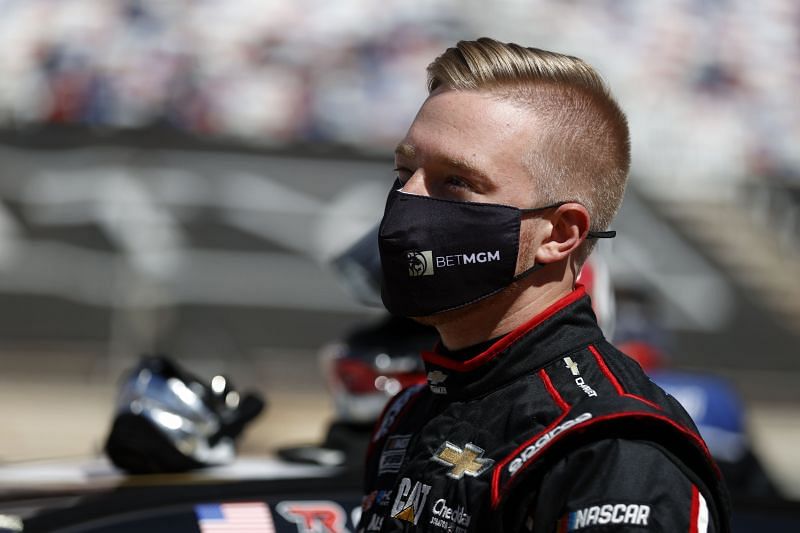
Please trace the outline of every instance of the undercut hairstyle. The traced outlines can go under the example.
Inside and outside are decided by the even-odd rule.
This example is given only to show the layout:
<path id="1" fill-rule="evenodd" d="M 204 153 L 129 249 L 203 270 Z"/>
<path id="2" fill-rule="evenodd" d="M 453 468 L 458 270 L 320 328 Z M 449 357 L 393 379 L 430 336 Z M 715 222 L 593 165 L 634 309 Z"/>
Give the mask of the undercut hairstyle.
<path id="1" fill-rule="evenodd" d="M 528 153 L 520 154 L 536 185 L 539 206 L 567 200 L 582 203 L 588 209 L 592 231 L 602 231 L 608 228 L 621 204 L 630 167 L 630 139 L 626 117 L 601 77 L 589 64 L 576 57 L 510 43 L 502 43 L 485 37 L 474 41 L 461 41 L 447 50 L 427 67 L 429 93 L 439 90 L 473 91 L 482 92 L 531 110 L 540 126 L 532 139 Z M 595 241 L 589 238 L 573 256 L 580 267 L 590 253 Z"/>

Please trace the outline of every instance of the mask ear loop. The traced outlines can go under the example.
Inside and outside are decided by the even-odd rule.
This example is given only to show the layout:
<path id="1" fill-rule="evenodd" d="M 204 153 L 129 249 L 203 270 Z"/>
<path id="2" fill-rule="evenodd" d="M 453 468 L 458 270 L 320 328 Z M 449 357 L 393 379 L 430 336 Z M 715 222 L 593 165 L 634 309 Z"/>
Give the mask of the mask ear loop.
<path id="1" fill-rule="evenodd" d="M 589 231 L 587 235 L 587 239 L 615 238 L 617 233 L 615 230 L 609 230 L 607 231 Z"/>
<path id="2" fill-rule="evenodd" d="M 533 213 L 550 209 L 559 207 L 570 202 L 562 201 L 552 204 L 535 208 L 519 208 L 519 212 L 523 214 Z M 512 278 L 512 282 L 515 282 L 545 267 L 545 264 L 538 263 L 534 263 L 531 267 L 516 275 Z"/>
<path id="3" fill-rule="evenodd" d="M 538 263 L 534 263 L 534 265 L 520 273 L 514 276 L 511 280 L 515 282 L 547 266 L 546 264 Z"/>
<path id="4" fill-rule="evenodd" d="M 512 280 L 517 281 L 545 267 L 548 264 L 534 263 L 534 265 L 513 277 Z M 616 235 L 616 231 L 611 230 L 609 231 L 590 231 L 587 236 L 587 239 L 614 238 Z"/>
<path id="5" fill-rule="evenodd" d="M 519 211 L 524 214 L 536 212 L 559 207 L 568 203 L 575 203 L 572 201 L 561 201 L 546 206 L 534 208 L 520 208 Z M 587 235 L 587 239 L 613 238 L 616 237 L 616 231 L 612 230 L 606 231 L 592 231 L 590 230 Z"/>
<path id="6" fill-rule="evenodd" d="M 615 230 L 609 230 L 607 231 L 589 231 L 586 238 L 590 239 L 615 238 L 617 233 Z M 517 281 L 547 266 L 546 264 L 538 263 L 534 263 L 534 265 L 513 277 L 512 280 Z M 568 203 L 573 203 L 568 201 L 563 201 L 546 206 L 535 208 L 526 208 L 520 209 L 520 212 L 525 213 L 531 213 L 559 207 Z"/>

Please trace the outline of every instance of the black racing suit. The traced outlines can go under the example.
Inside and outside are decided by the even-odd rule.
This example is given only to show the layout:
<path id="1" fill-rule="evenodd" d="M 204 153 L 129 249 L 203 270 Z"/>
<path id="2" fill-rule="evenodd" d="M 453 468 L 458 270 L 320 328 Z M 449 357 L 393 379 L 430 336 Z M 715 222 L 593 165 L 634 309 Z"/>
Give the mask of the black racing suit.
<path id="1" fill-rule="evenodd" d="M 690 418 L 678 403 L 650 381 L 637 364 L 609 344 L 598 327 L 588 298 L 581 287 L 471 359 L 459 361 L 435 352 L 423 353 L 429 382 L 402 391 L 388 404 L 373 434 L 366 466 L 366 489 L 358 531 L 493 532 L 619 531 L 700 532 L 729 532 L 727 496 L 716 467 Z"/>

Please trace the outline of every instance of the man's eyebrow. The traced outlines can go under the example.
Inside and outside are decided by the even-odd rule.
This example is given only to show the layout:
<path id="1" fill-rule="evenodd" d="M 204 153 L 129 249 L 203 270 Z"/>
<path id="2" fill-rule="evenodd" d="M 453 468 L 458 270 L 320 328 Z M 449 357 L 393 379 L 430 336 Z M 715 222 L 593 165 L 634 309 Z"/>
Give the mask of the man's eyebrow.
<path id="1" fill-rule="evenodd" d="M 461 158 L 447 157 L 442 157 L 442 161 L 449 167 L 458 169 L 468 175 L 479 178 L 485 177 L 485 173 L 465 159 Z"/>
<path id="2" fill-rule="evenodd" d="M 485 177 L 485 173 L 476 167 L 467 160 L 463 158 L 444 155 L 434 155 L 433 159 L 438 161 L 449 167 L 457 169 L 469 175 L 480 178 Z M 416 150 L 414 146 L 408 143 L 399 143 L 395 149 L 395 154 L 412 160 L 416 155 Z"/>
<path id="3" fill-rule="evenodd" d="M 394 154 L 408 158 L 414 158 L 416 151 L 413 145 L 406 143 L 399 143 L 395 149 Z"/>

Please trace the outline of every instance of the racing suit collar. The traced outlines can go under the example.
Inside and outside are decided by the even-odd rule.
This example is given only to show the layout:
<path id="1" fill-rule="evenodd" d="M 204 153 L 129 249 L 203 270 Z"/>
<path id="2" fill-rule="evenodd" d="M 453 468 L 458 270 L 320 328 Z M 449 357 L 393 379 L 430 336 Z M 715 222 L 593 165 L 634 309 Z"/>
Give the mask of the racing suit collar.
<path id="1" fill-rule="evenodd" d="M 555 359 L 599 340 L 603 337 L 591 307 L 591 303 L 582 285 L 578 285 L 575 290 L 517 328 L 499 339 L 485 350 L 465 360 L 448 357 L 439 346 L 434 351 L 422 352 L 430 388 L 433 393 L 455 399 L 484 394 L 521 376 L 533 373 Z"/>

